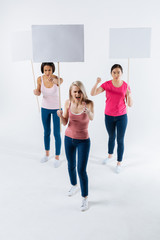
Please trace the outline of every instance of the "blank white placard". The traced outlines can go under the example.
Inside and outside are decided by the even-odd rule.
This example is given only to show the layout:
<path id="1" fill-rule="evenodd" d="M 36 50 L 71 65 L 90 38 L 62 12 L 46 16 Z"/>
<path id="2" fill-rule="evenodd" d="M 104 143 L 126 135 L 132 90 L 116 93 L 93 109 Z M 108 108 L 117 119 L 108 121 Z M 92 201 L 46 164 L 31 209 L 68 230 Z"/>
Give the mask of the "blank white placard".
<path id="1" fill-rule="evenodd" d="M 32 27 L 33 61 L 36 62 L 83 62 L 84 60 L 84 26 L 82 25 L 33 25 Z"/>
<path id="2" fill-rule="evenodd" d="M 13 32 L 11 36 L 11 48 L 12 60 L 15 61 L 20 61 L 31 60 L 32 58 L 32 38 L 31 31 L 21 31 L 19 32 Z"/>
<path id="3" fill-rule="evenodd" d="M 150 57 L 151 49 L 151 28 L 112 28 L 110 29 L 109 48 L 109 57 L 112 58 L 148 58 Z"/>

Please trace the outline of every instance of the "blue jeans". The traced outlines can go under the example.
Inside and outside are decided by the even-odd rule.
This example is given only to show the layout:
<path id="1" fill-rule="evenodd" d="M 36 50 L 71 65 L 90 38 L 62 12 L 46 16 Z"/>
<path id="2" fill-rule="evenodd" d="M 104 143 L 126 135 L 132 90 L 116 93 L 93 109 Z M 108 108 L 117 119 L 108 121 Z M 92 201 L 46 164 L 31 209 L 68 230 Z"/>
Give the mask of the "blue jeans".
<path id="1" fill-rule="evenodd" d="M 82 140 L 75 139 L 65 136 L 65 151 L 68 163 L 68 170 L 71 184 L 74 185 L 78 184 L 77 183 L 76 164 L 76 152 L 78 149 L 78 159 L 77 163 L 78 175 L 79 175 L 82 198 L 88 196 L 88 178 L 86 170 L 87 166 L 88 159 L 89 155 L 90 145 L 90 138 Z"/>
<path id="2" fill-rule="evenodd" d="M 60 120 L 58 116 L 57 115 L 57 110 L 59 109 L 49 109 L 41 108 L 41 113 L 42 121 L 44 129 L 44 143 L 45 149 L 46 151 L 50 150 L 50 143 L 51 125 L 51 116 L 52 114 L 53 122 L 53 132 L 55 139 L 55 155 L 60 155 L 61 145 L 60 127 Z"/>
<path id="3" fill-rule="evenodd" d="M 128 114 L 124 114 L 124 115 L 114 117 L 114 116 L 105 115 L 105 123 L 107 131 L 109 136 L 108 147 L 108 152 L 109 154 L 113 154 L 115 144 L 116 132 L 117 129 L 117 161 L 121 162 L 123 157 L 124 149 L 124 138 L 127 125 L 128 120 L 127 115 Z"/>

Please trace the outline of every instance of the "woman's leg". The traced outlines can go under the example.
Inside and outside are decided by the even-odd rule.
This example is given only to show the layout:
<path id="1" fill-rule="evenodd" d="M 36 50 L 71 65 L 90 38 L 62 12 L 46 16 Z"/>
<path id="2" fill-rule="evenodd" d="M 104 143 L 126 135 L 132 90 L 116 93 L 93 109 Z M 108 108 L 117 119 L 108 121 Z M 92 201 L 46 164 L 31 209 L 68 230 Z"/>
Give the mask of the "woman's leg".
<path id="1" fill-rule="evenodd" d="M 77 184 L 77 180 L 76 167 L 76 147 L 73 143 L 72 141 L 73 139 L 66 136 L 65 137 L 65 150 L 66 156 L 68 163 L 68 170 L 71 184 L 74 186 Z"/>
<path id="2" fill-rule="evenodd" d="M 119 116 L 117 118 L 117 125 L 116 123 L 117 127 L 117 159 L 118 163 L 117 163 L 119 166 L 122 161 L 124 150 L 124 138 L 126 130 L 128 120 L 127 115 L 126 113 L 125 115 Z"/>
<path id="3" fill-rule="evenodd" d="M 90 148 L 90 139 L 85 139 L 87 140 L 79 140 L 78 147 L 78 174 L 79 176 L 81 189 L 82 197 L 87 197 L 88 195 L 88 180 L 87 171 L 86 171 L 89 154 Z"/>
<path id="4" fill-rule="evenodd" d="M 110 158 L 113 153 L 115 145 L 115 139 L 116 135 L 115 133 L 115 129 L 116 123 L 115 125 L 114 117 L 106 115 L 105 116 L 105 123 L 107 131 L 109 136 L 108 145 L 108 153 Z"/>
<path id="5" fill-rule="evenodd" d="M 61 142 L 60 127 L 60 119 L 57 114 L 57 110 L 53 110 L 52 113 L 53 111 L 53 132 L 55 139 L 55 157 L 58 161 L 59 159 L 59 157 L 61 149 Z"/>
<path id="6" fill-rule="evenodd" d="M 50 125 L 51 121 L 51 114 L 49 110 L 47 109 L 41 108 L 41 114 L 42 120 L 44 131 L 44 144 L 46 152 L 46 156 L 49 156 L 50 145 L 50 141 L 51 125 L 50 127 L 51 123 Z"/>

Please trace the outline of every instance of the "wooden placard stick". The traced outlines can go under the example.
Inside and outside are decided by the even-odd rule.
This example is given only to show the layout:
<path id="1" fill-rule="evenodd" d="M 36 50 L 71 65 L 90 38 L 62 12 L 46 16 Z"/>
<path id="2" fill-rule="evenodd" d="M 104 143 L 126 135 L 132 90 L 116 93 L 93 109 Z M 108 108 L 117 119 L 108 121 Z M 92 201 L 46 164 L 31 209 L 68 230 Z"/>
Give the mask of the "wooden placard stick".
<path id="1" fill-rule="evenodd" d="M 33 77 L 35 87 L 36 89 L 36 83 L 34 71 L 33 65 L 33 61 L 31 60 L 32 71 Z M 40 107 L 38 97 L 36 94 L 37 103 L 39 112 L 40 112 Z"/>
<path id="2" fill-rule="evenodd" d="M 58 64 L 58 77 L 59 91 L 59 108 L 61 111 L 61 98 L 60 85 L 60 72 L 59 61 Z"/>
<path id="3" fill-rule="evenodd" d="M 58 77 L 59 91 L 59 110 L 61 110 L 61 97 L 60 84 L 60 65 L 58 61 Z M 60 121 L 60 131 L 62 131 L 61 124 L 61 118 Z"/>
<path id="4" fill-rule="evenodd" d="M 127 81 L 128 87 L 127 85 L 127 90 L 129 90 L 128 85 L 129 87 L 129 77 L 130 63 L 130 59 L 128 57 L 128 68 L 127 77 Z M 127 98 L 127 113 L 128 111 L 128 96 Z"/>

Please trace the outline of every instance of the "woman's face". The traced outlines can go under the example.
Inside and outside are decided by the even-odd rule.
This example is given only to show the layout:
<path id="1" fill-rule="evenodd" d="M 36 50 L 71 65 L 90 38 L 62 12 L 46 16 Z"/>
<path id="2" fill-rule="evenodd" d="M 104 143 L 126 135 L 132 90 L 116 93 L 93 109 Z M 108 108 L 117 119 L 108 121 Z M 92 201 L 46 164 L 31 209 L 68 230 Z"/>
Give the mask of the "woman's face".
<path id="1" fill-rule="evenodd" d="M 43 69 L 45 75 L 48 77 L 52 74 L 52 67 L 47 65 L 45 65 Z"/>
<path id="2" fill-rule="evenodd" d="M 72 95 L 73 101 L 75 101 L 77 103 L 82 102 L 83 96 L 83 94 L 79 87 L 75 86 L 72 86 L 71 93 L 71 97 Z"/>
<path id="3" fill-rule="evenodd" d="M 120 68 L 114 68 L 111 73 L 112 76 L 114 80 L 120 80 L 121 76 L 122 76 L 122 72 Z"/>

